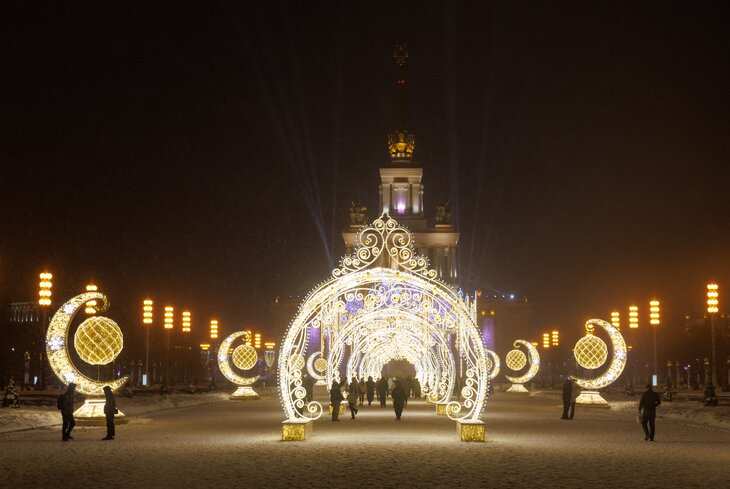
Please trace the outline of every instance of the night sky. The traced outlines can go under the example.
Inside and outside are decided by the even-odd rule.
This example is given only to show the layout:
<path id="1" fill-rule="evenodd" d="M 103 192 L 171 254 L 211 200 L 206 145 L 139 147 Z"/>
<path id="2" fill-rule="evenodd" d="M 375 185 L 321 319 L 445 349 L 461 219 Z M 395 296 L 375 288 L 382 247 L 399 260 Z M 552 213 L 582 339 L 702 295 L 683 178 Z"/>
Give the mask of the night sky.
<path id="1" fill-rule="evenodd" d="M 208 2 L 159 4 L 112 2 L 61 5 L 15 2 L 0 14 L 2 78 L 1 135 L 0 302 L 36 300 L 38 272 L 52 270 L 56 305 L 95 281 L 112 299 L 111 317 L 137 322 L 144 296 L 193 310 L 194 328 L 201 337 L 210 317 L 218 316 L 225 332 L 247 323 L 266 329 L 266 309 L 275 295 L 301 295 L 327 276 L 345 249 L 341 237 L 352 198 L 368 205 L 368 218 L 376 217 L 380 166 L 387 164 L 385 137 L 395 127 L 395 44 L 404 43 L 408 48 L 407 127 L 417 135 L 416 159 L 424 168 L 426 212 L 432 224 L 436 205 L 448 198 L 460 236 L 460 270 L 463 289 L 526 296 L 534 306 L 533 326 L 580 329 L 583 320 L 637 302 L 644 317 L 650 297 L 660 298 L 667 322 L 702 313 L 705 285 L 710 278 L 720 283 L 721 303 L 730 301 L 730 10 L 729 2 L 341 2 Z"/>

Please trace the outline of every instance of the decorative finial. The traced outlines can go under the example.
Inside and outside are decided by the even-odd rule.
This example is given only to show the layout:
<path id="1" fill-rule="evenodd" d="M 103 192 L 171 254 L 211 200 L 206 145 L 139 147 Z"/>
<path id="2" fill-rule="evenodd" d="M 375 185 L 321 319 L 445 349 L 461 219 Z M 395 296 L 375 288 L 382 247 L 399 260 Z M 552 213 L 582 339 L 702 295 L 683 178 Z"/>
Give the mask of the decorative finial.
<path id="1" fill-rule="evenodd" d="M 394 51 L 393 56 L 395 59 L 397 64 L 401 67 L 404 65 L 408 57 L 408 53 L 404 45 L 396 45 L 396 50 Z"/>

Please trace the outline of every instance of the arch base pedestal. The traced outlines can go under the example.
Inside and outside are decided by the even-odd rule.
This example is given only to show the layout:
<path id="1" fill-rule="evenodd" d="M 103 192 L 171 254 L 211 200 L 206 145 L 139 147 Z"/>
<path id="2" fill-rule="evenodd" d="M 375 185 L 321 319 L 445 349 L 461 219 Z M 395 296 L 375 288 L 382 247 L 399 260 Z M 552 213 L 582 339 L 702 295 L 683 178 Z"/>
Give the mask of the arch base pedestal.
<path id="1" fill-rule="evenodd" d="M 468 442 L 485 442 L 485 426 L 483 422 L 478 420 L 474 421 L 469 421 L 466 420 L 462 421 L 457 421 L 457 433 L 459 436 L 461 441 Z"/>
<path id="2" fill-rule="evenodd" d="M 313 428 L 313 423 L 311 420 L 301 419 L 288 419 L 282 422 L 282 441 L 304 441 L 308 435 L 311 435 Z"/>

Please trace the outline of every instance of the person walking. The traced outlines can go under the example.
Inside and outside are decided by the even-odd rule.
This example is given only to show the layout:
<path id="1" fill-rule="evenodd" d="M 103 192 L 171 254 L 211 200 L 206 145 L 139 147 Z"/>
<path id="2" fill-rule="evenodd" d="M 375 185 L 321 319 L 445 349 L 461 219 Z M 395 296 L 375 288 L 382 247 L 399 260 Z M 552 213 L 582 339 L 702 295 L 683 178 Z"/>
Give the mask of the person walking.
<path id="1" fill-rule="evenodd" d="M 405 403 L 406 395 L 405 391 L 401 385 L 400 381 L 396 380 L 394 383 L 394 387 L 391 393 L 396 420 L 400 420 Z"/>
<path id="2" fill-rule="evenodd" d="M 576 401 L 580 393 L 580 389 L 575 380 L 572 376 L 569 379 L 571 383 L 570 407 L 570 412 L 568 416 L 568 420 L 572 420 L 574 416 L 576 404 Z"/>
<path id="3" fill-rule="evenodd" d="M 115 429 L 114 418 L 118 411 L 116 404 L 115 398 L 110 386 L 106 385 L 103 389 L 105 397 L 104 413 L 106 418 L 107 435 L 101 440 L 113 440 L 115 436 Z"/>
<path id="4" fill-rule="evenodd" d="M 341 403 L 344 399 L 338 382 L 335 379 L 330 390 L 330 397 L 332 412 L 332 421 L 339 421 L 339 412 Z"/>
<path id="5" fill-rule="evenodd" d="M 385 377 L 381 377 L 378 381 L 376 386 L 377 392 L 381 407 L 385 407 L 386 403 L 388 387 L 388 382 Z"/>
<path id="6" fill-rule="evenodd" d="M 357 406 L 359 395 L 359 390 L 357 378 L 353 376 L 350 384 L 348 388 L 348 393 L 347 400 L 351 414 L 351 419 L 354 420 L 356 415 L 358 411 Z"/>
<path id="7" fill-rule="evenodd" d="M 562 390 L 563 412 L 561 419 L 565 420 L 569 419 L 568 413 L 571 401 L 572 383 L 569 377 L 566 378 L 563 384 Z"/>
<path id="8" fill-rule="evenodd" d="M 368 406 L 370 406 L 372 402 L 374 397 L 375 387 L 375 383 L 372 377 L 373 376 L 369 376 L 367 381 L 366 382 L 366 390 L 367 396 Z"/>
<path id="9" fill-rule="evenodd" d="M 64 394 L 62 394 L 59 400 L 62 417 L 62 441 L 68 441 L 73 439 L 71 432 L 75 426 L 75 422 L 73 414 L 74 412 L 74 398 L 76 383 L 70 382 Z"/>
<path id="10" fill-rule="evenodd" d="M 645 441 L 654 441 L 655 431 L 656 408 L 661 404 L 661 400 L 659 394 L 653 391 L 651 383 L 646 385 L 646 390 L 642 395 L 639 405 L 639 411 L 642 415 L 642 427 L 645 433 Z"/>
<path id="11" fill-rule="evenodd" d="M 366 382 L 364 377 L 361 377 L 360 381 L 358 385 L 359 403 L 360 406 L 362 406 L 364 402 L 366 390 Z"/>

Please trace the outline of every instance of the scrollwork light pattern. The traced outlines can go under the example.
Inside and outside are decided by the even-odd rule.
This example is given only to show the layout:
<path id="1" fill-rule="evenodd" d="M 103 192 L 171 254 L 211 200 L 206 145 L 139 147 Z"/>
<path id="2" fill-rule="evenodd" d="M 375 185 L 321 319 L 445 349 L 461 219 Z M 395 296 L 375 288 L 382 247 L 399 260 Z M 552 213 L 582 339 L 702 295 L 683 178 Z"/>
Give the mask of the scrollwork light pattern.
<path id="1" fill-rule="evenodd" d="M 303 301 L 281 344 L 278 361 L 280 399 L 287 418 L 305 418 L 304 391 L 301 387 L 301 370 L 289 362 L 290 357 L 307 355 L 310 328 L 318 328 L 322 338 L 327 338 L 329 346 L 326 352 L 328 385 L 339 378 L 347 345 L 356 351 L 344 366 L 346 376 L 378 374 L 384 364 L 397 357 L 414 362 L 418 377 L 430 398 L 448 400 L 455 386 L 455 365 L 453 356 L 447 348 L 449 336 L 455 335 L 459 340 L 467 378 L 462 394 L 466 395 L 462 404 L 454 405 L 452 411 L 455 419 L 478 419 L 483 412 L 488 388 L 488 370 L 482 340 L 474 320 L 474 305 L 465 300 L 452 288 L 436 277 L 436 272 L 428 268 L 428 260 L 414 253 L 411 233 L 385 214 L 360 232 L 359 245 L 353 253 L 343 258 L 340 267 L 334 270 L 330 279 L 316 286 Z M 389 257 L 391 269 L 378 266 L 380 257 Z M 399 346 L 386 346 L 394 343 L 403 343 Z"/>

